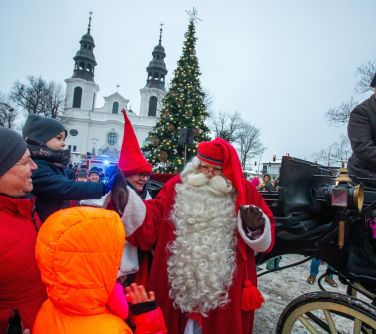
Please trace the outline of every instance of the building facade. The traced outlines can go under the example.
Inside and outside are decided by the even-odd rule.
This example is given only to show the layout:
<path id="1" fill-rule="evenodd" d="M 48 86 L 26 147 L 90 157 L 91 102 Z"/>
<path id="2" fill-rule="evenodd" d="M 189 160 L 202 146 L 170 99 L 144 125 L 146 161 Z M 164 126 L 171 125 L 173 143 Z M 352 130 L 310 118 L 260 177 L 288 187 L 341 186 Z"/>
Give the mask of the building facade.
<path id="1" fill-rule="evenodd" d="M 77 162 L 89 153 L 92 157 L 105 155 L 112 161 L 118 160 L 123 138 L 124 119 L 121 110 L 126 109 L 133 126 L 141 148 L 148 137 L 148 133 L 152 130 L 159 118 L 163 98 L 166 94 L 165 87 L 165 79 L 167 72 L 164 60 L 166 56 L 162 43 L 162 27 L 160 30 L 159 43 L 154 49 L 152 53 L 153 58 L 146 69 L 147 73 L 146 85 L 140 90 L 141 100 L 139 113 L 137 114 L 128 108 L 129 100 L 116 92 L 104 98 L 104 106 L 96 108 L 96 98 L 99 91 L 99 85 L 95 83 L 94 75 L 97 64 L 93 51 L 95 47 L 94 40 L 91 34 L 91 16 L 86 34 L 81 37 L 79 49 L 74 58 L 74 71 L 72 77 L 66 79 L 66 93 L 62 120 L 68 132 L 66 143 L 67 147 L 72 150 L 72 162 Z"/>

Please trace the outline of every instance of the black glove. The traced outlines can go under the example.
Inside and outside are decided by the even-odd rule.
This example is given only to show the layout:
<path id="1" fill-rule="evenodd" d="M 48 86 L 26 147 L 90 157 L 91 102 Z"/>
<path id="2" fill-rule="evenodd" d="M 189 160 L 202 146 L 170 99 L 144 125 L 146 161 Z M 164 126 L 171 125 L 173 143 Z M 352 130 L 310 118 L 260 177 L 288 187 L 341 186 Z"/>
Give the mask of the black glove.
<path id="1" fill-rule="evenodd" d="M 120 169 L 117 169 L 116 176 L 117 176 L 115 184 L 113 186 L 111 197 L 118 213 L 122 215 L 124 211 L 124 209 L 128 201 L 128 197 L 129 195 L 127 186 L 127 182 L 123 174 Z"/>
<path id="2" fill-rule="evenodd" d="M 249 206 L 240 206 L 240 213 L 243 225 L 243 229 L 245 227 L 252 231 L 258 230 L 263 228 L 265 224 L 265 219 L 262 212 L 259 207 L 251 205 Z"/>

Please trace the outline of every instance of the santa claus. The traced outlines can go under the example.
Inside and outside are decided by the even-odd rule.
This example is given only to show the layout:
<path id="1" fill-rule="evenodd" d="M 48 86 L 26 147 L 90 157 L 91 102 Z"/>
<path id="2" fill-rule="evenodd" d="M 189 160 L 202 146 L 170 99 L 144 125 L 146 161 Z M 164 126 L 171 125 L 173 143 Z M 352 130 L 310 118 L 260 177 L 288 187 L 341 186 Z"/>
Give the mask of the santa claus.
<path id="1" fill-rule="evenodd" d="M 147 289 L 155 291 L 156 299 L 163 312 L 169 333 L 174 334 L 200 333 L 205 334 L 247 334 L 252 332 L 253 316 L 254 310 L 262 306 L 264 300 L 257 288 L 254 252 L 264 252 L 271 249 L 274 241 L 274 221 L 270 210 L 253 185 L 243 177 L 241 165 L 237 153 L 231 144 L 217 137 L 214 141 L 199 143 L 197 156 L 188 164 L 180 175 L 173 178 L 165 184 L 156 198 L 151 200 L 142 200 L 131 188 L 123 189 L 124 180 L 113 189 L 112 196 L 113 204 L 121 214 L 129 243 L 143 250 L 154 249 L 154 257 L 149 278 Z"/>

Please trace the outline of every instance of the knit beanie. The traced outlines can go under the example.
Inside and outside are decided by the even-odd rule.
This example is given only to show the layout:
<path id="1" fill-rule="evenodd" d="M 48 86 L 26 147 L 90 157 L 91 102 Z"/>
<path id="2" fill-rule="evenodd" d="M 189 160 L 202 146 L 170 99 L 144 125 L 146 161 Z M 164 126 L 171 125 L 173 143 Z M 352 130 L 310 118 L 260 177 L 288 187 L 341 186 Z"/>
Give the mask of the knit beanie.
<path id="1" fill-rule="evenodd" d="M 80 169 L 80 170 L 76 172 L 76 178 L 87 178 L 88 174 L 87 175 L 87 170 L 85 169 Z"/>
<path id="2" fill-rule="evenodd" d="M 29 115 L 24 126 L 22 130 L 22 134 L 24 138 L 28 137 L 29 138 L 39 141 L 45 144 L 51 139 L 63 131 L 65 132 L 65 137 L 67 137 L 67 131 L 61 122 L 53 118 L 36 115 Z"/>
<path id="3" fill-rule="evenodd" d="M 0 161 L 0 177 L 5 173 L 19 161 L 26 151 L 27 145 L 24 139 L 16 132 L 8 128 L 0 127 L 0 150 L 1 154 Z"/>

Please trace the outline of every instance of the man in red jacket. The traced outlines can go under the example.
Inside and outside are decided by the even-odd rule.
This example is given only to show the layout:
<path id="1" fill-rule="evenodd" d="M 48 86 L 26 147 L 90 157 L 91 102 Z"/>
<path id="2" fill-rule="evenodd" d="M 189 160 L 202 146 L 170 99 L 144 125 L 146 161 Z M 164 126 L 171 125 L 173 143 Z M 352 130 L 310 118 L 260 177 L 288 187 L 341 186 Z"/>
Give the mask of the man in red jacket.
<path id="1" fill-rule="evenodd" d="M 0 150 L 1 154 L 0 167 L 0 289 L 0 334 L 11 330 L 8 326 L 16 326 L 19 331 L 21 326 L 17 318 L 19 314 L 24 329 L 31 329 L 38 309 L 46 298 L 46 294 L 35 259 L 35 246 L 39 219 L 34 212 L 34 202 L 29 194 L 33 188 L 31 176 L 33 170 L 38 168 L 31 158 L 26 143 L 21 136 L 12 130 L 0 127 Z"/>
<path id="2" fill-rule="evenodd" d="M 116 185 L 113 190 L 112 199 L 122 217 L 129 243 L 143 250 L 148 250 L 155 247 L 153 262 L 147 288 L 153 290 L 164 315 L 169 334 L 197 333 L 208 334 L 249 334 L 252 330 L 254 310 L 262 306 L 264 300 L 257 288 L 254 252 L 262 252 L 270 250 L 274 241 L 274 221 L 270 210 L 253 185 L 244 179 L 240 162 L 237 153 L 231 144 L 217 137 L 214 141 L 199 143 L 197 156 L 187 165 L 183 172 L 166 183 L 155 199 L 143 201 L 130 189 L 127 203 L 118 199 L 126 198 Z"/>

